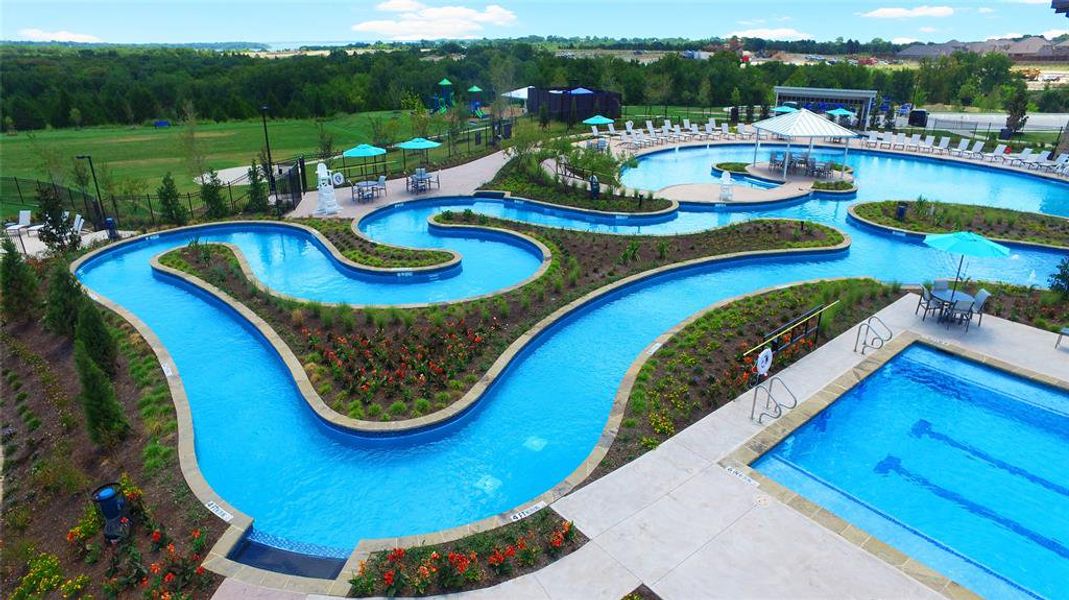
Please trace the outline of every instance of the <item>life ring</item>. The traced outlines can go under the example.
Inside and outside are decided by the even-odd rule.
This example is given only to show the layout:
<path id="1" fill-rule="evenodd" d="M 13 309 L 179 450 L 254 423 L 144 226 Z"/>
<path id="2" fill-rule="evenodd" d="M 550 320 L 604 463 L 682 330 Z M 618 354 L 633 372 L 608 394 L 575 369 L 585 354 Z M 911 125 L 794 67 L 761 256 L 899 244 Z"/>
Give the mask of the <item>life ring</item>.
<path id="1" fill-rule="evenodd" d="M 344 182 L 344 174 L 340 172 L 333 172 L 331 175 L 331 182 L 336 186 L 341 186 Z"/>
<path id="2" fill-rule="evenodd" d="M 774 355 L 773 351 L 769 348 L 766 347 L 758 356 L 756 362 L 756 366 L 758 375 L 763 376 L 767 375 L 771 367 L 773 361 Z"/>

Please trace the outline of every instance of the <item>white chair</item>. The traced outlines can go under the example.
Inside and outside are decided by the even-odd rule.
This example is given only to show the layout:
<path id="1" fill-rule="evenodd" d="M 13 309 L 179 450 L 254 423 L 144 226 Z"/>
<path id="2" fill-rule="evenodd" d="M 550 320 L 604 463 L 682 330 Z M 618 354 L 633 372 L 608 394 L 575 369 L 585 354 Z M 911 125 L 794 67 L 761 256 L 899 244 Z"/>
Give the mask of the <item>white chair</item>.
<path id="1" fill-rule="evenodd" d="M 719 132 L 715 128 L 714 124 L 710 121 L 704 125 L 704 128 L 707 139 L 713 139 L 719 137 Z"/>
<path id="2" fill-rule="evenodd" d="M 903 146 L 903 149 L 906 150 L 912 149 L 919 152 L 920 148 L 920 134 L 913 134 L 909 139 Z"/>
<path id="3" fill-rule="evenodd" d="M 975 141 L 971 149 L 970 149 L 961 153 L 962 158 L 975 159 L 982 159 L 983 155 L 983 151 L 984 141 Z"/>
<path id="4" fill-rule="evenodd" d="M 866 131 L 867 138 L 862 141 L 864 147 L 876 148 L 879 144 L 878 132 L 874 131 Z"/>
<path id="5" fill-rule="evenodd" d="M 904 152 L 906 148 L 906 139 L 904 133 L 899 133 L 896 137 L 890 149 L 901 148 Z"/>
<path id="6" fill-rule="evenodd" d="M 608 135 L 615 137 L 622 137 L 624 132 L 619 132 L 615 130 L 613 122 L 607 125 L 608 131 Z"/>
<path id="7" fill-rule="evenodd" d="M 935 136 L 933 135 L 927 135 L 924 139 L 920 144 L 918 148 L 919 152 L 923 153 L 927 151 L 928 153 L 932 153 L 934 148 Z"/>
<path id="8" fill-rule="evenodd" d="M 79 213 L 75 218 L 72 229 L 73 233 L 80 236 L 84 225 L 84 219 Z"/>
<path id="9" fill-rule="evenodd" d="M 700 130 L 696 124 L 690 124 L 689 128 L 691 135 L 694 139 L 708 139 L 708 134 Z"/>
<path id="10" fill-rule="evenodd" d="M 893 132 L 886 131 L 882 132 L 880 140 L 880 148 L 884 148 L 891 149 L 893 144 L 894 138 L 895 137 Z"/>
<path id="11" fill-rule="evenodd" d="M 950 138 L 946 136 L 942 136 L 939 142 L 933 149 L 933 154 L 948 154 L 949 148 Z"/>
<path id="12" fill-rule="evenodd" d="M 5 232 L 9 235 L 19 230 L 31 227 L 31 218 L 32 212 L 29 210 L 20 210 L 18 214 L 18 220 L 13 223 L 9 223 L 5 224 Z"/>
<path id="13" fill-rule="evenodd" d="M 1069 153 L 1062 153 L 1054 160 L 1044 162 L 1040 167 L 1047 172 L 1053 172 L 1057 171 L 1059 167 L 1069 162 Z"/>
<path id="14" fill-rule="evenodd" d="M 721 139 L 733 139 L 735 136 L 730 130 L 728 123 L 721 123 Z"/>
<path id="15" fill-rule="evenodd" d="M 591 127 L 592 135 L 596 138 L 600 138 L 602 135 L 599 131 L 596 125 L 592 125 Z"/>
<path id="16" fill-rule="evenodd" d="M 678 140 L 682 142 L 689 141 L 692 135 L 688 132 L 684 132 L 679 125 L 675 125 L 672 130 L 674 135 Z"/>
<path id="17" fill-rule="evenodd" d="M 982 326 L 982 319 L 984 307 L 988 298 L 992 295 L 985 289 L 981 289 L 976 295 L 973 310 L 973 314 L 978 316 L 978 326 Z"/>
<path id="18" fill-rule="evenodd" d="M 377 191 L 382 191 L 383 195 L 387 195 L 387 187 L 386 183 L 387 179 L 385 175 L 380 175 L 373 189 Z"/>
<path id="19" fill-rule="evenodd" d="M 1025 148 L 1022 152 L 1015 154 L 1010 154 L 1006 156 L 1005 160 L 1011 167 L 1016 163 L 1020 163 L 1024 161 L 1029 159 L 1033 152 L 1032 148 Z"/>
<path id="20" fill-rule="evenodd" d="M 1042 163 L 1046 162 L 1050 155 L 1050 151 L 1044 151 L 1038 154 L 1034 154 L 1026 160 L 1022 161 L 1020 165 L 1029 170 L 1034 168 L 1038 170 Z"/>
<path id="21" fill-rule="evenodd" d="M 968 149 L 969 140 L 966 138 L 962 138 L 959 142 L 957 147 L 949 150 L 949 155 L 954 156 L 959 156 Z"/>
<path id="22" fill-rule="evenodd" d="M 985 160 L 989 159 L 993 162 L 997 160 L 1004 160 L 1005 152 L 1006 148 L 1006 144 L 998 144 L 993 151 L 988 153 L 984 153 L 982 158 Z"/>

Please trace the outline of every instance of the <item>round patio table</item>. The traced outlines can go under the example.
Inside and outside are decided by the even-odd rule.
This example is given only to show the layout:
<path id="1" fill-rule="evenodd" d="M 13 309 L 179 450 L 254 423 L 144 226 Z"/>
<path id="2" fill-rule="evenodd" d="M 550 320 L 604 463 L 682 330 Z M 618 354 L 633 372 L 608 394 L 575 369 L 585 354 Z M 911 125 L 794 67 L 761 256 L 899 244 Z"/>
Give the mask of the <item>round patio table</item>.
<path id="1" fill-rule="evenodd" d="M 945 303 L 964 301 L 970 303 L 975 303 L 975 298 L 971 295 L 962 291 L 954 291 L 950 289 L 946 289 L 944 290 L 934 290 L 931 292 L 933 297 L 934 297 Z"/>

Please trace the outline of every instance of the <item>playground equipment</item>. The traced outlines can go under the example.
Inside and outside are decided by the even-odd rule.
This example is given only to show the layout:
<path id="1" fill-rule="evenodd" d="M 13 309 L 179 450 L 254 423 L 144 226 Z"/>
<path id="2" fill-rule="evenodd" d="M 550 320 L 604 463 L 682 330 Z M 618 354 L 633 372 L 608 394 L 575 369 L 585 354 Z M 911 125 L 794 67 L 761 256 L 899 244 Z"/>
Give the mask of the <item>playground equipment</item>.
<path id="1" fill-rule="evenodd" d="M 483 90 L 476 85 L 472 85 L 467 91 L 470 95 L 470 112 L 473 117 L 480 119 L 488 118 L 490 116 L 482 109 L 481 98 L 481 94 Z"/>
<path id="2" fill-rule="evenodd" d="M 443 114 L 449 110 L 454 104 L 454 98 L 452 88 L 452 82 L 445 77 L 437 83 L 440 89 L 438 94 L 432 96 L 433 105 L 432 109 L 432 113 L 439 114 Z"/>
<path id="3" fill-rule="evenodd" d="M 325 163 L 320 162 L 317 166 L 317 205 L 313 215 L 320 216 L 338 214 L 339 208 L 335 194 L 334 186 L 344 183 L 344 175 L 340 172 L 333 172 L 329 170 Z"/>

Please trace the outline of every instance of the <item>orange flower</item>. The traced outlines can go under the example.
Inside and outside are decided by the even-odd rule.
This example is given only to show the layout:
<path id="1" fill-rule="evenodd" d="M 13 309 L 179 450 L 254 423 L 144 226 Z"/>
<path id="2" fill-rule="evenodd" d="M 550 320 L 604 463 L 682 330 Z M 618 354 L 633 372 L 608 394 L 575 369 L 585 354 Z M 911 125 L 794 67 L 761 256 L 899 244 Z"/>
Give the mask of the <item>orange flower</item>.
<path id="1" fill-rule="evenodd" d="M 171 543 L 167 545 L 167 552 L 172 555 L 175 554 L 176 550 L 174 545 L 175 544 Z"/>
<path id="2" fill-rule="evenodd" d="M 154 574 L 158 574 L 161 570 L 161 565 L 158 563 L 152 563 L 149 568 L 152 573 Z"/>
<path id="3" fill-rule="evenodd" d="M 191 534 L 193 539 L 199 539 L 201 535 L 201 531 L 198 527 L 198 529 L 194 529 Z"/>

